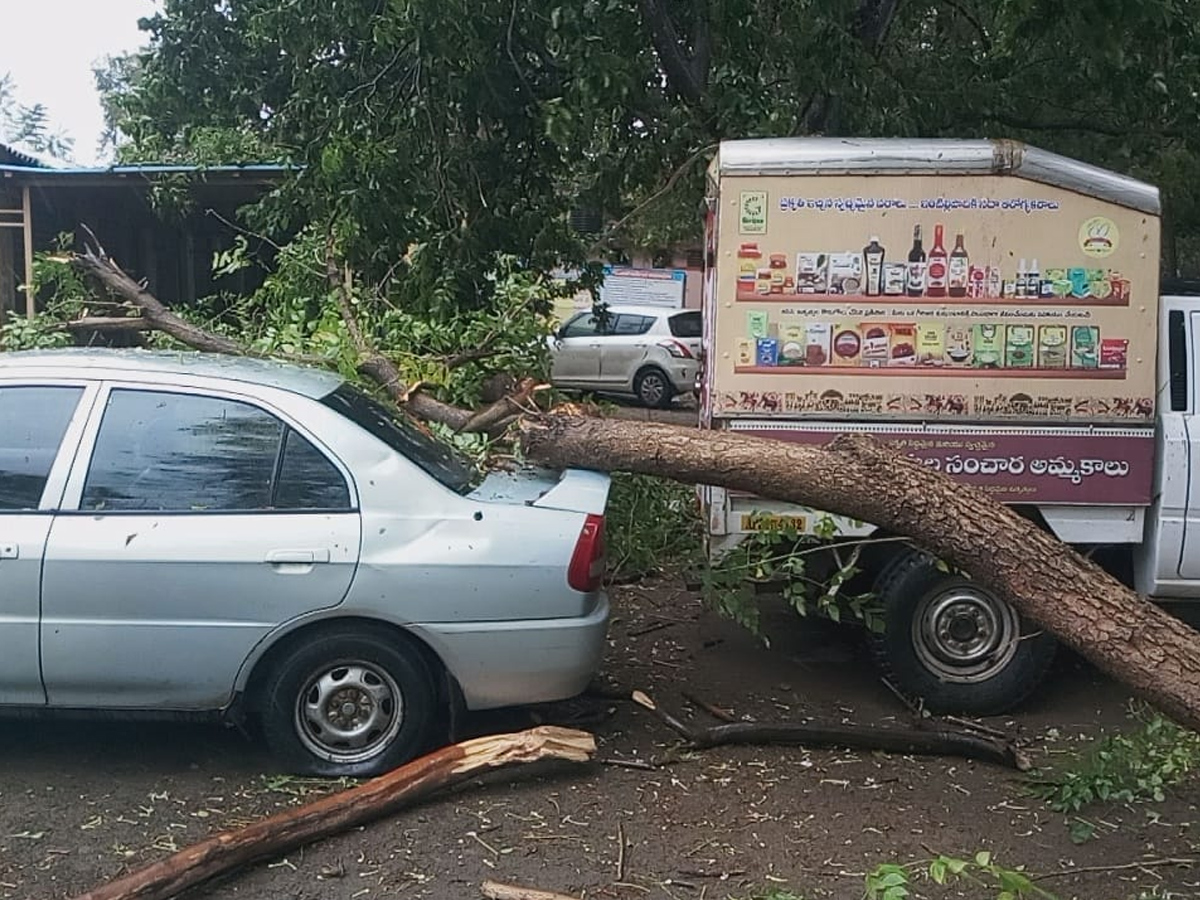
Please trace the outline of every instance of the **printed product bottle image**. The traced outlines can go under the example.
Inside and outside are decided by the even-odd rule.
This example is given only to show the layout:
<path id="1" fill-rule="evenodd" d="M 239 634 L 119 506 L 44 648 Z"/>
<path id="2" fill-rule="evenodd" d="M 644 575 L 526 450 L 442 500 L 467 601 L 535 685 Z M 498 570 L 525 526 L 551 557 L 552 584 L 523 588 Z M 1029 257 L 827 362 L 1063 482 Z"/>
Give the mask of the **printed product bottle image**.
<path id="1" fill-rule="evenodd" d="M 948 268 L 948 293 L 950 297 L 964 297 L 968 294 L 969 258 L 964 246 L 964 236 L 959 232 L 956 236 L 956 243 L 949 257 Z"/>
<path id="2" fill-rule="evenodd" d="M 947 293 L 948 269 L 948 255 L 944 247 L 944 240 L 943 225 L 939 223 L 935 225 L 933 248 L 929 251 L 926 275 L 926 292 L 929 297 L 945 297 Z"/>
<path id="3" fill-rule="evenodd" d="M 919 224 L 914 226 L 913 235 L 913 245 L 908 256 L 908 261 L 906 279 L 906 294 L 910 297 L 920 297 L 924 295 L 926 276 L 926 254 L 923 248 L 921 227 Z"/>
<path id="4" fill-rule="evenodd" d="M 883 270 L 885 250 L 880 244 L 878 236 L 871 236 L 869 244 L 863 249 L 865 282 L 866 283 L 865 294 L 873 296 L 880 295 L 883 291 Z"/>

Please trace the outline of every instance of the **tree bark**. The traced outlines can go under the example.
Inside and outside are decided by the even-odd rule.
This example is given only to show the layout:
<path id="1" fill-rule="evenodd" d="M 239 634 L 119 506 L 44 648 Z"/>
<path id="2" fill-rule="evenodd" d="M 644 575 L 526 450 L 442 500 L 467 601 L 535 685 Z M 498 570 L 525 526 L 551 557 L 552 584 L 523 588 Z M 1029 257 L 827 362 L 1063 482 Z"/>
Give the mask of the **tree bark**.
<path id="1" fill-rule="evenodd" d="M 860 435 L 842 435 L 824 449 L 723 432 L 701 433 L 668 425 L 590 420 L 572 416 L 547 416 L 522 422 L 522 447 L 529 457 L 553 466 L 639 472 L 691 483 L 713 484 L 813 507 L 873 523 L 888 532 L 909 536 L 928 551 L 993 588 L 1023 614 L 1185 726 L 1200 730 L 1200 634 L 1119 583 L 1094 564 L 979 490 L 955 482 Z"/>
<path id="2" fill-rule="evenodd" d="M 484 737 L 443 748 L 363 784 L 295 809 L 287 810 L 240 829 L 222 833 L 78 896 L 75 900 L 165 900 L 214 877 L 382 817 L 437 791 L 486 769 L 551 759 L 585 762 L 595 750 L 594 739 L 585 732 L 555 727 L 541 727 L 518 733 Z"/>

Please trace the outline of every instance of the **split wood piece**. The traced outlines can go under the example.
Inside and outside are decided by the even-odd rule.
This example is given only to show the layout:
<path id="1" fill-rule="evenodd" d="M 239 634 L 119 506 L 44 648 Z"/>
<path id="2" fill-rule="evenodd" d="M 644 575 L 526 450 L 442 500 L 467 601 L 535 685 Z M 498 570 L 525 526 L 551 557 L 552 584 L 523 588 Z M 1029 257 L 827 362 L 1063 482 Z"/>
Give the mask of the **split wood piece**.
<path id="1" fill-rule="evenodd" d="M 1031 767 L 1028 758 L 1011 744 L 962 732 L 942 730 L 887 728 L 865 725 L 853 726 L 782 723 L 752 723 L 742 722 L 699 728 L 688 725 L 639 690 L 631 696 L 634 702 L 650 711 L 697 749 L 736 744 L 789 744 L 813 747 L 832 747 L 861 750 L 875 750 L 912 755 L 952 755 L 981 760 L 1025 771 Z"/>
<path id="2" fill-rule="evenodd" d="M 511 885 L 486 880 L 481 886 L 481 895 L 489 900 L 579 900 L 575 896 L 554 892 Z"/>
<path id="3" fill-rule="evenodd" d="M 487 736 L 445 747 L 353 788 L 326 797 L 296 809 L 284 811 L 240 829 L 221 833 L 143 868 L 117 878 L 79 896 L 76 900 L 165 900 L 210 879 L 385 816 L 435 792 L 488 769 L 549 759 L 587 762 L 596 749 L 593 737 L 585 732 L 555 727 L 540 727 L 517 733 Z"/>

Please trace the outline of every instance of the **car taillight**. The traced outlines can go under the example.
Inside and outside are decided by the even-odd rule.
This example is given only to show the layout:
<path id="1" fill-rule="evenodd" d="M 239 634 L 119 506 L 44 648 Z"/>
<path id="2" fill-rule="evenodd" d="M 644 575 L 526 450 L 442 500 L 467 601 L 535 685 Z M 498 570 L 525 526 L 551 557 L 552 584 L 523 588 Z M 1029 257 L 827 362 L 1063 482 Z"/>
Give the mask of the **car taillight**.
<path id="1" fill-rule="evenodd" d="M 689 359 L 694 357 L 688 346 L 678 341 L 672 340 L 664 340 L 659 342 L 658 346 L 666 350 L 672 357 Z"/>
<path id="2" fill-rule="evenodd" d="M 568 570 L 568 584 L 572 589 L 582 592 L 590 592 L 598 589 L 601 585 L 605 572 L 605 544 L 604 531 L 605 521 L 602 515 L 588 514 L 576 544 Z"/>

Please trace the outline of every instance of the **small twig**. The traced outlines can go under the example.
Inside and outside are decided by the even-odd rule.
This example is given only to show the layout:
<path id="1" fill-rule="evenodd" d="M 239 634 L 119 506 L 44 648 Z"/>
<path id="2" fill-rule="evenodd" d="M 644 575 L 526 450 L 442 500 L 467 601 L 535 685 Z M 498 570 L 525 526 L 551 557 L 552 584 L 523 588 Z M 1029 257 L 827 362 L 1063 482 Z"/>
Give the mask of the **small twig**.
<path id="1" fill-rule="evenodd" d="M 728 710 L 705 701 L 697 697 L 690 692 L 685 691 L 681 694 L 686 700 L 695 706 L 705 711 L 718 720 L 729 723 L 737 721 L 737 717 Z"/>
<path id="2" fill-rule="evenodd" d="M 746 870 L 742 869 L 727 871 L 714 872 L 697 869 L 681 868 L 676 870 L 683 875 L 699 878 L 709 878 L 724 879 L 741 876 L 746 874 Z"/>
<path id="3" fill-rule="evenodd" d="M 1009 740 L 1010 736 L 1002 730 L 990 727 L 981 723 L 955 716 L 945 715 L 939 717 L 939 719 L 948 723 L 957 725 L 963 728 L 1003 740 Z"/>
<path id="4" fill-rule="evenodd" d="M 607 229 L 593 245 L 594 248 L 601 247 L 618 232 L 630 221 L 640 215 L 643 210 L 652 205 L 673 189 L 678 181 L 692 166 L 695 162 L 714 150 L 716 145 L 706 145 L 693 153 L 670 175 L 663 187 L 649 197 Z"/>
<path id="5" fill-rule="evenodd" d="M 670 621 L 661 621 L 639 629 L 632 630 L 627 633 L 629 637 L 638 637 L 671 627 L 677 623 Z"/>
<path id="6" fill-rule="evenodd" d="M 1066 868 L 1029 877 L 1032 882 L 1078 874 L 1101 873 L 1172 866 L 1190 867 L 1200 862 L 1200 858 L 1196 857 L 1189 858 L 1161 858 L 1137 862 L 1109 865 L 1086 866 Z"/>
<path id="7" fill-rule="evenodd" d="M 625 875 L 625 856 L 626 846 L 625 835 L 622 823 L 617 822 L 618 846 L 618 855 L 616 863 L 616 882 L 624 881 Z"/>
<path id="8" fill-rule="evenodd" d="M 626 760 L 614 758 L 607 758 L 599 760 L 601 764 L 634 769 L 645 770 L 654 770 L 655 766 L 648 762 L 641 760 Z"/>
<path id="9" fill-rule="evenodd" d="M 920 720 L 922 717 L 922 711 L 921 707 L 904 694 L 887 678 L 880 678 L 881 681 L 884 685 L 906 708 L 916 719 Z"/>

